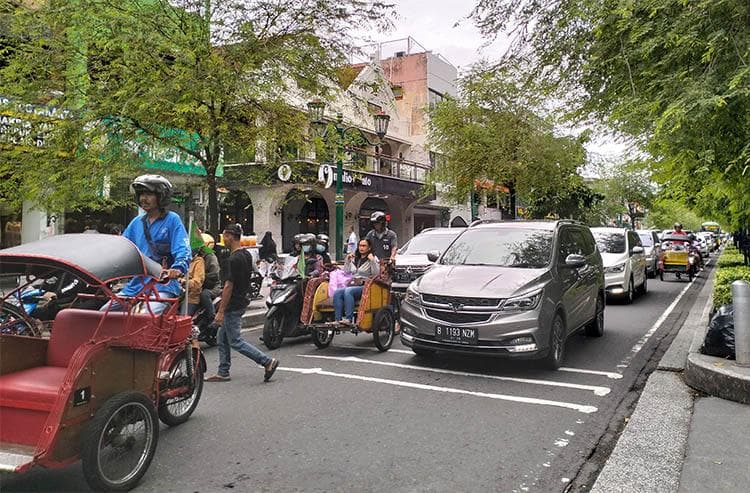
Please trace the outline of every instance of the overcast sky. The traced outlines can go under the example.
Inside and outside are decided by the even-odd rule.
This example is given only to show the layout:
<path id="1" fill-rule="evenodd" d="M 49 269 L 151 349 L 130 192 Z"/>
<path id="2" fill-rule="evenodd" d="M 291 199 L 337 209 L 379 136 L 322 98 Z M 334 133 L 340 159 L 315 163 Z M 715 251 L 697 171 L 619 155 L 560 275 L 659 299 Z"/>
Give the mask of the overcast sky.
<path id="1" fill-rule="evenodd" d="M 471 21 L 466 19 L 476 2 L 471 0 L 390 0 L 395 6 L 398 17 L 395 21 L 395 29 L 386 33 L 369 33 L 369 37 L 377 41 L 388 41 L 411 36 L 427 50 L 443 56 L 460 70 L 464 69 L 481 59 L 498 59 L 507 48 L 508 40 L 504 37 L 487 46 L 483 46 L 486 42 Z M 589 151 L 605 156 L 613 156 L 624 153 L 626 146 L 606 137 L 601 137 L 587 146 Z"/>

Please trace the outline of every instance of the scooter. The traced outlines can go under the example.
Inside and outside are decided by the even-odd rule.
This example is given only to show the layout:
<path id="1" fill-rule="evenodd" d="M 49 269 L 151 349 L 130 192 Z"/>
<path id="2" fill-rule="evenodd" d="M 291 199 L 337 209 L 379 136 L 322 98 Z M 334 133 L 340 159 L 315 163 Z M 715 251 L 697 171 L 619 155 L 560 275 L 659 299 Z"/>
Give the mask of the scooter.
<path id="1" fill-rule="evenodd" d="M 297 257 L 290 257 L 276 263 L 275 267 L 269 274 L 273 282 L 270 288 L 270 293 L 266 300 L 267 310 L 262 339 L 265 346 L 269 349 L 278 349 L 285 337 L 296 337 L 310 334 L 310 330 L 300 323 L 300 315 L 302 311 L 305 281 L 301 278 L 297 270 Z"/>

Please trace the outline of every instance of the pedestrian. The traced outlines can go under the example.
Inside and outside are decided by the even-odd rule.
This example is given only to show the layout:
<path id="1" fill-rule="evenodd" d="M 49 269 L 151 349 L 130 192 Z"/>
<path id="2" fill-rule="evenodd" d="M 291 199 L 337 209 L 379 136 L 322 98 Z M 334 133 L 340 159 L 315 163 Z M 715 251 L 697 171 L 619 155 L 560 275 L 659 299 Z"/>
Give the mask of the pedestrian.
<path id="1" fill-rule="evenodd" d="M 157 284 L 156 289 L 167 298 L 176 298 L 183 292 L 177 278 L 187 273 L 192 256 L 187 232 L 178 214 L 168 210 L 172 195 L 172 185 L 167 179 L 159 175 L 141 175 L 131 183 L 130 190 L 134 194 L 136 202 L 146 213 L 136 217 L 128 225 L 122 235 L 134 243 L 143 254 L 161 265 L 163 269 L 162 275 L 168 282 Z M 146 280 L 144 276 L 136 276 L 128 282 L 118 295 L 125 297 L 132 297 L 142 292 Z M 168 307 L 168 303 L 153 301 L 148 304 L 152 313 L 160 314 Z M 121 303 L 109 301 L 99 311 L 122 311 L 126 309 Z"/>
<path id="2" fill-rule="evenodd" d="M 265 261 L 270 264 L 274 262 L 278 257 L 277 250 L 277 246 L 275 242 L 272 237 L 272 233 L 269 231 L 267 231 L 262 238 L 260 243 L 260 247 L 258 252 L 260 261 Z"/>
<path id="3" fill-rule="evenodd" d="M 354 230 L 354 226 L 350 226 L 350 234 L 348 238 L 346 252 L 348 254 L 352 254 L 356 253 L 357 249 L 358 237 Z"/>
<path id="4" fill-rule="evenodd" d="M 227 225 L 222 234 L 224 243 L 230 250 L 229 267 L 222 293 L 221 303 L 215 318 L 215 323 L 221 324 L 217 338 L 219 353 L 219 365 L 217 374 L 206 379 L 207 382 L 225 382 L 230 380 L 231 349 L 235 350 L 264 367 L 264 381 L 268 382 L 278 367 L 279 361 L 275 358 L 270 357 L 243 339 L 240 332 L 242 315 L 249 303 L 249 284 L 250 276 L 253 270 L 253 259 L 251 254 L 241 247 L 242 228 L 240 224 Z"/>

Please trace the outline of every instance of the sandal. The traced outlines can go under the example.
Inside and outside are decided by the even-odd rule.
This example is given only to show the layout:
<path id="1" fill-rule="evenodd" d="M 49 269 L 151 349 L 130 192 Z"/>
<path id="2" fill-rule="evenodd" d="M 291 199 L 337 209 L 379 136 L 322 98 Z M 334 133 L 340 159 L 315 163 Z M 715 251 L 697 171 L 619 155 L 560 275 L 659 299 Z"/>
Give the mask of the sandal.
<path id="1" fill-rule="evenodd" d="M 215 375 L 209 377 L 204 380 L 206 382 L 227 382 L 231 380 L 231 376 L 224 376 L 219 374 L 215 374 Z"/>
<path id="2" fill-rule="evenodd" d="M 264 382 L 268 382 L 271 378 L 272 376 L 275 372 L 279 364 L 279 360 L 275 358 L 273 358 L 269 364 L 265 368 L 264 378 Z"/>

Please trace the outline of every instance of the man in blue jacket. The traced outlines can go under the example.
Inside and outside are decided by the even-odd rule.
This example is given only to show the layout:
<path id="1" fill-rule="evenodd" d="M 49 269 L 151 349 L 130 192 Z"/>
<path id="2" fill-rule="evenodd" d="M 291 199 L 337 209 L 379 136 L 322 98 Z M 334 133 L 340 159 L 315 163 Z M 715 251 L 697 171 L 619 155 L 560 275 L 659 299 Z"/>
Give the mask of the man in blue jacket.
<path id="1" fill-rule="evenodd" d="M 132 182 L 130 189 L 134 194 L 137 203 L 146 213 L 133 219 L 122 234 L 134 243 L 143 254 L 163 266 L 163 276 L 170 280 L 165 283 L 161 283 L 156 286 L 161 296 L 172 298 L 180 296 L 181 288 L 177 278 L 187 273 L 191 257 L 189 237 L 179 215 L 167 209 L 172 197 L 172 185 L 167 179 L 159 175 L 141 175 Z M 118 295 L 122 297 L 131 297 L 137 294 L 143 289 L 145 278 L 140 276 L 131 279 Z M 149 303 L 153 313 L 158 314 L 166 310 L 167 304 L 158 302 Z M 122 310 L 120 303 L 114 303 L 110 310 Z M 109 303 L 100 309 L 104 311 L 108 309 Z"/>

